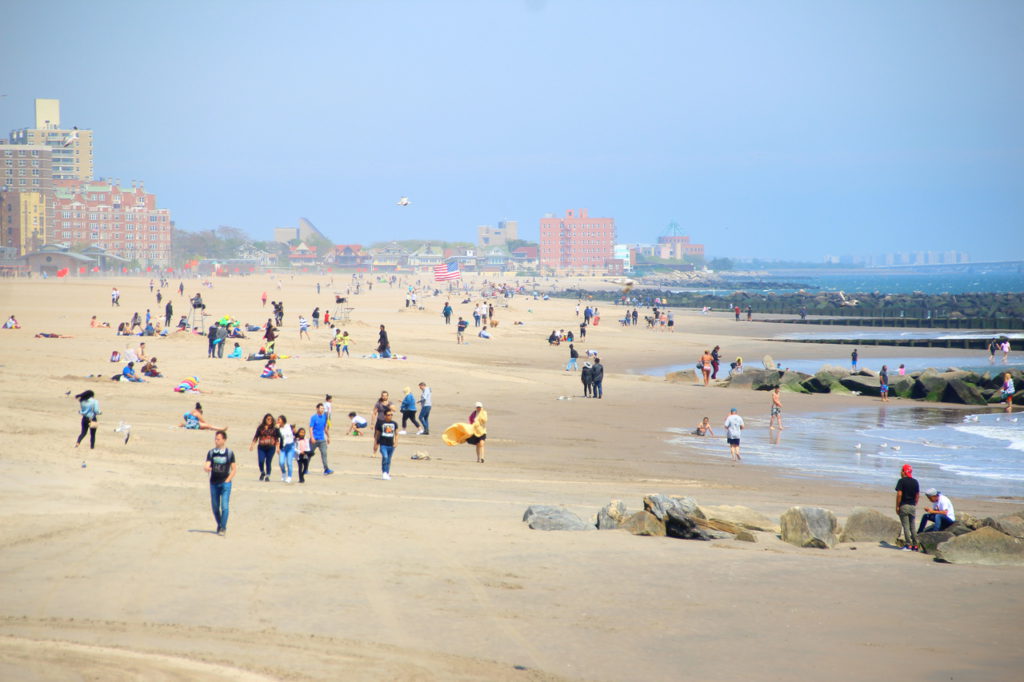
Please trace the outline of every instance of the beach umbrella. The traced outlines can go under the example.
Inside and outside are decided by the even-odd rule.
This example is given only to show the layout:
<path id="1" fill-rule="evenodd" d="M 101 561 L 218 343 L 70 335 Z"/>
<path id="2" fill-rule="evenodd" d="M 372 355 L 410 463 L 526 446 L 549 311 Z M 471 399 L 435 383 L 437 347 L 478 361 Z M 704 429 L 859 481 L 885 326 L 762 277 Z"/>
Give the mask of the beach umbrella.
<path id="1" fill-rule="evenodd" d="M 128 272 L 128 268 L 126 267 L 122 267 L 122 273 L 125 274 Z"/>
<path id="2" fill-rule="evenodd" d="M 86 272 L 86 267 L 84 266 L 80 266 L 79 269 L 79 274 L 85 274 Z"/>
<path id="3" fill-rule="evenodd" d="M 56 272 L 56 277 L 61 278 L 66 277 L 69 273 L 69 268 L 65 267 L 60 269 Z"/>
<path id="4" fill-rule="evenodd" d="M 97 266 L 93 266 L 92 270 L 91 271 L 95 273 L 100 271 L 100 268 Z"/>

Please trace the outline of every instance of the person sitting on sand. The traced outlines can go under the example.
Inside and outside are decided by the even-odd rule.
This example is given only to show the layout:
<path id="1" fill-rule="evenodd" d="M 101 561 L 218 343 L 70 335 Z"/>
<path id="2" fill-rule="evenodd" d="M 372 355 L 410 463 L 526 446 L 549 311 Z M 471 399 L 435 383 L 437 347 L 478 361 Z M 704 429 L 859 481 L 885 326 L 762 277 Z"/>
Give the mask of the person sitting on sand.
<path id="1" fill-rule="evenodd" d="M 704 417 L 693 432 L 693 435 L 700 436 L 715 436 L 710 423 L 709 417 Z"/>
<path id="2" fill-rule="evenodd" d="M 548 340 L 549 345 L 559 345 L 560 341 L 556 331 L 552 330 L 551 334 L 549 335 Z"/>
<path id="3" fill-rule="evenodd" d="M 157 357 L 152 357 L 142 366 L 141 373 L 146 376 L 156 378 L 162 378 L 163 376 L 157 368 Z"/>
<path id="4" fill-rule="evenodd" d="M 140 383 L 145 381 L 136 375 L 134 367 L 134 361 L 130 361 L 123 369 L 121 375 L 121 380 L 126 381 Z"/>
<path id="5" fill-rule="evenodd" d="M 186 331 L 188 327 L 187 317 L 186 315 L 182 315 L 178 322 L 176 327 L 176 331 Z"/>
<path id="6" fill-rule="evenodd" d="M 109 328 L 111 323 L 107 322 L 98 322 L 97 317 L 93 315 L 90 321 L 90 327 L 95 328 Z"/>
<path id="7" fill-rule="evenodd" d="M 742 357 L 737 357 L 734 363 L 730 363 L 730 376 L 743 373 L 743 362 Z"/>
<path id="8" fill-rule="evenodd" d="M 201 403 L 196 402 L 195 407 L 189 412 L 183 414 L 183 420 L 177 427 L 182 427 L 188 430 L 224 430 L 209 424 L 205 420 Z"/>
<path id="9" fill-rule="evenodd" d="M 233 349 L 227 357 L 230 359 L 241 358 L 243 357 L 243 353 L 242 349 L 239 344 L 235 341 Z"/>
<path id="10" fill-rule="evenodd" d="M 3 329 L 21 329 L 20 323 L 16 319 L 14 315 L 11 315 L 8 319 L 3 325 Z"/>
<path id="11" fill-rule="evenodd" d="M 261 377 L 266 379 L 285 378 L 282 371 L 276 367 L 276 356 L 271 356 L 271 358 L 262 370 Z"/>

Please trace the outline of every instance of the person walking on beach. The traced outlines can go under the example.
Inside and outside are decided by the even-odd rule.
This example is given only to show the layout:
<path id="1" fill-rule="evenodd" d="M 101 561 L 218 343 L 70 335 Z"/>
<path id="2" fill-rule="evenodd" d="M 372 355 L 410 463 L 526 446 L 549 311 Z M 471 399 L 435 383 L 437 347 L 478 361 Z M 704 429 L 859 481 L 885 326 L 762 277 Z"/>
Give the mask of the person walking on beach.
<path id="1" fill-rule="evenodd" d="M 405 432 L 398 430 L 398 426 L 394 419 L 394 411 L 388 410 L 384 416 L 384 419 L 376 424 L 375 431 L 375 439 L 378 444 L 381 457 L 382 480 L 390 480 L 390 468 L 392 459 L 397 442 L 397 436 Z"/>
<path id="2" fill-rule="evenodd" d="M 220 536 L 225 536 L 229 512 L 229 504 L 232 485 L 232 481 L 237 471 L 237 463 L 234 453 L 226 447 L 227 434 L 223 429 L 215 432 L 214 443 L 214 448 L 208 451 L 203 469 L 210 474 L 209 480 L 212 510 L 217 526 L 216 532 Z"/>
<path id="3" fill-rule="evenodd" d="M 604 368 L 599 358 L 595 357 L 591 375 L 591 392 L 593 398 L 602 399 L 603 397 L 603 386 Z"/>
<path id="4" fill-rule="evenodd" d="M 949 498 L 934 488 L 930 488 L 924 492 L 933 506 L 926 506 L 917 533 L 926 532 L 926 526 L 930 521 L 933 525 L 927 531 L 941 531 L 952 525 L 956 521 L 954 508 Z"/>
<path id="5" fill-rule="evenodd" d="M 1010 372 L 1006 372 L 1004 375 L 1004 380 L 1001 389 L 1001 395 L 1006 405 L 1006 411 L 1011 413 L 1013 405 L 1013 399 L 1015 391 L 1014 381 Z"/>
<path id="6" fill-rule="evenodd" d="M 783 430 L 782 419 L 782 407 L 780 391 L 780 387 L 776 386 L 772 392 L 771 397 L 769 430 L 772 431 L 777 420 L 779 431 Z"/>
<path id="7" fill-rule="evenodd" d="M 989 343 L 987 347 L 989 354 L 989 363 L 994 365 L 995 361 L 995 357 L 998 345 L 997 340 L 993 338 Z"/>
<path id="8" fill-rule="evenodd" d="M 278 457 L 278 462 L 281 473 L 281 480 L 286 483 L 292 483 L 293 466 L 295 455 L 295 436 L 291 426 L 287 422 L 285 415 L 280 415 L 277 420 L 277 426 L 280 435 Z"/>
<path id="9" fill-rule="evenodd" d="M 569 359 L 564 371 L 574 371 L 578 370 L 578 361 L 579 355 L 578 351 L 574 348 L 574 344 L 570 343 L 569 346 Z"/>
<path id="10" fill-rule="evenodd" d="M 250 453 L 255 447 L 257 449 L 260 474 L 260 481 L 269 482 L 274 459 L 280 440 L 280 435 L 272 414 L 266 413 L 257 428 L 249 448 Z"/>
<path id="11" fill-rule="evenodd" d="M 409 387 L 404 387 L 403 399 L 400 405 L 400 409 L 402 417 L 402 422 L 400 435 L 405 435 L 407 422 L 410 421 L 420 430 L 421 426 L 416 418 L 416 401 Z"/>
<path id="12" fill-rule="evenodd" d="M 469 415 L 469 423 L 472 428 L 472 435 L 465 441 L 475 446 L 478 463 L 485 463 L 485 442 L 487 438 L 487 433 L 486 429 L 488 417 L 482 403 L 478 401 L 475 405 L 474 411 Z"/>
<path id="13" fill-rule="evenodd" d="M 96 433 L 98 426 L 97 416 L 102 413 L 98 403 L 92 390 L 87 390 L 74 397 L 80 402 L 79 409 L 81 417 L 81 430 L 76 442 L 76 449 L 88 433 L 90 440 L 90 449 L 94 449 Z"/>
<path id="14" fill-rule="evenodd" d="M 913 476 L 912 465 L 904 464 L 901 470 L 901 476 L 895 487 L 896 493 L 896 511 L 902 525 L 904 542 L 903 550 L 917 551 L 918 547 L 916 531 L 914 524 L 916 515 L 916 509 L 919 497 L 919 483 Z"/>
<path id="15" fill-rule="evenodd" d="M 746 318 L 748 322 L 753 320 L 752 319 L 752 306 L 748 305 L 747 309 L 746 310 Z"/>
<path id="16" fill-rule="evenodd" d="M 733 309 L 735 317 L 735 321 L 740 321 L 741 309 L 739 305 L 735 305 Z"/>
<path id="17" fill-rule="evenodd" d="M 453 313 L 453 308 L 447 300 L 442 310 L 442 314 L 444 318 L 446 325 L 450 325 L 451 317 Z"/>
<path id="18" fill-rule="evenodd" d="M 457 327 L 457 344 L 464 344 L 464 333 L 469 323 L 460 316 L 458 320 Z"/>
<path id="19" fill-rule="evenodd" d="M 432 392 L 428 385 L 424 382 L 420 382 L 419 387 L 421 394 L 419 401 L 420 407 L 419 419 L 421 424 L 421 428 L 417 435 L 429 435 L 429 418 L 432 407 Z"/>
<path id="20" fill-rule="evenodd" d="M 710 352 L 706 349 L 702 355 L 700 361 L 701 369 L 703 377 L 704 385 L 706 388 L 709 384 L 710 378 L 713 368 L 713 357 Z"/>
<path id="21" fill-rule="evenodd" d="M 319 307 L 315 307 L 311 315 L 313 323 L 313 328 L 318 329 L 320 325 L 320 319 L 321 315 Z"/>
<path id="22" fill-rule="evenodd" d="M 888 402 L 889 382 L 889 378 L 887 365 L 883 365 L 879 374 L 879 378 L 881 402 Z"/>
<path id="23" fill-rule="evenodd" d="M 299 314 L 299 333 L 300 341 L 304 334 L 307 340 L 311 340 L 309 333 L 309 323 L 307 319 L 303 316 Z"/>
<path id="24" fill-rule="evenodd" d="M 390 345 L 388 335 L 384 325 L 382 323 L 379 328 L 379 335 L 377 351 L 381 357 L 389 358 L 391 354 L 390 349 Z"/>
<path id="25" fill-rule="evenodd" d="M 711 362 L 712 370 L 711 379 L 713 380 L 717 379 L 717 375 L 720 365 L 720 346 L 717 345 L 712 349 L 711 354 L 712 359 Z"/>
<path id="26" fill-rule="evenodd" d="M 322 402 L 317 404 L 315 413 L 310 417 L 309 424 L 311 438 L 310 457 L 315 450 L 319 450 L 323 467 L 323 475 L 327 476 L 333 474 L 333 470 L 329 468 L 328 461 L 328 452 L 327 447 L 330 443 L 330 418 L 326 411 L 325 405 Z"/>
<path id="27" fill-rule="evenodd" d="M 379 450 L 379 445 L 376 435 L 376 428 L 378 423 L 383 420 L 388 412 L 394 410 L 393 406 L 390 400 L 388 391 L 381 391 L 380 396 L 372 408 L 370 421 L 374 424 L 374 434 L 372 451 L 375 456 Z"/>
<path id="28" fill-rule="evenodd" d="M 857 371 L 858 360 L 859 356 L 858 349 L 855 348 L 851 354 L 851 365 L 853 371 Z"/>
<path id="29" fill-rule="evenodd" d="M 592 383 L 593 367 L 589 361 L 586 361 L 581 371 L 581 381 L 583 385 L 584 395 L 583 397 L 587 398 L 591 397 L 592 389 Z"/>
<path id="30" fill-rule="evenodd" d="M 737 408 L 730 408 L 730 413 L 723 423 L 726 430 L 727 442 L 729 446 L 732 459 L 737 461 L 741 461 L 740 450 L 740 443 L 741 433 L 744 428 L 744 421 L 738 414 Z"/>
<path id="31" fill-rule="evenodd" d="M 165 307 L 165 320 L 164 327 L 168 329 L 171 325 L 171 321 L 173 316 L 173 307 L 172 303 L 169 298 Z"/>
<path id="32" fill-rule="evenodd" d="M 1002 363 L 1007 365 L 1009 354 L 1011 349 L 1011 345 L 1008 339 L 1004 339 L 1000 345 L 1000 349 L 1002 353 Z"/>

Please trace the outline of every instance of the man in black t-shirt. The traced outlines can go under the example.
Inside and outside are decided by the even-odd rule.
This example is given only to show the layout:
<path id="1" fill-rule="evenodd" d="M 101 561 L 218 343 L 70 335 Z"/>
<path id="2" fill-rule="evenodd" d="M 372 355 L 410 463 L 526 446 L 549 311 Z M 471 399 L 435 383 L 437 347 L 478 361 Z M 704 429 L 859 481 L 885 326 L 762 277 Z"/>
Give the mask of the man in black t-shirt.
<path id="1" fill-rule="evenodd" d="M 208 451 L 204 468 L 210 475 L 210 483 L 211 503 L 214 516 L 217 523 L 217 534 L 222 536 L 226 534 L 226 528 L 229 512 L 229 504 L 232 482 L 237 469 L 237 465 L 234 453 L 226 447 L 227 433 L 223 430 L 217 430 L 215 436 L 215 448 Z"/>
<path id="2" fill-rule="evenodd" d="M 390 467 L 395 447 L 397 443 L 398 426 L 394 419 L 394 414 L 393 410 L 389 408 L 386 412 L 384 418 L 376 423 L 375 430 L 380 453 L 382 458 L 382 479 L 386 480 L 390 480 Z"/>
<path id="3" fill-rule="evenodd" d="M 916 509 L 920 492 L 918 481 L 912 477 L 912 467 L 908 464 L 904 464 L 901 471 L 901 476 L 895 488 L 896 492 L 896 511 L 902 525 L 904 541 L 904 550 L 918 551 L 917 537 L 915 525 Z"/>

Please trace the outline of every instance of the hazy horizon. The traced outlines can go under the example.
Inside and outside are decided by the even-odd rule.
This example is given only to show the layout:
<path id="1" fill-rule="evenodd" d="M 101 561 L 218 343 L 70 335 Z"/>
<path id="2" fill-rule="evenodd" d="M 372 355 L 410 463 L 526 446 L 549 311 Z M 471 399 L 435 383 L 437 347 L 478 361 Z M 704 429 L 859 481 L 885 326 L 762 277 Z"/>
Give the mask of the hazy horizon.
<path id="1" fill-rule="evenodd" d="M 809 2 L 746 3 L 509 1 L 484 3 L 461 2 L 133 3 L 49 3 L 43 39 L 38 4 L 17 0 L 4 7 L 7 38 L 0 48 L 0 133 L 33 125 L 33 99 L 60 98 L 63 125 L 94 129 L 96 177 L 144 180 L 181 229 L 198 230 L 231 224 L 261 239 L 305 216 L 334 241 L 344 243 L 428 237 L 453 241 L 473 241 L 477 225 L 517 219 L 522 237 L 536 241 L 540 217 L 579 208 L 616 219 L 619 242 L 651 242 L 674 221 L 712 256 L 818 261 L 825 255 L 958 250 L 980 261 L 1024 257 L 1024 2 Z M 395 206 L 404 194 L 413 204 Z"/>

